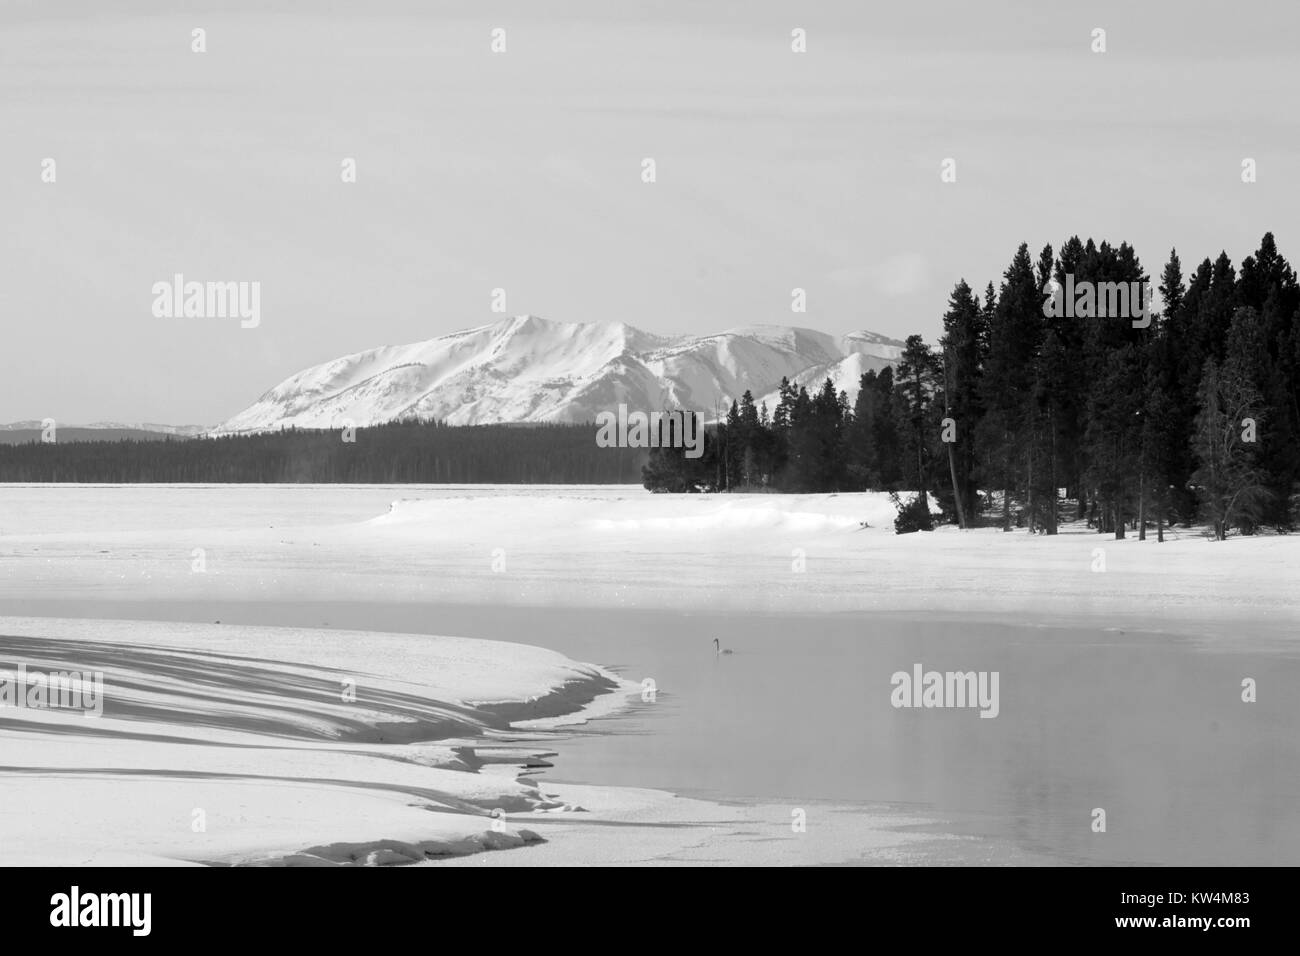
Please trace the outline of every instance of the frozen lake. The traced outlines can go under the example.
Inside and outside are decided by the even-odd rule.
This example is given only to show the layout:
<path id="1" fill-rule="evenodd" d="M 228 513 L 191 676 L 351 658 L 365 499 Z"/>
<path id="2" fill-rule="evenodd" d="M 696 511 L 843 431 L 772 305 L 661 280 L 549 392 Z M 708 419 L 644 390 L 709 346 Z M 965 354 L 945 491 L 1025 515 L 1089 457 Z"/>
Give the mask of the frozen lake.
<path id="1" fill-rule="evenodd" d="M 1300 656 L 1275 642 L 1253 642 L 1249 624 L 1210 645 L 1163 621 L 1159 632 L 1101 619 L 1049 624 L 1019 610 L 997 621 L 943 611 L 856 613 L 749 613 L 691 608 L 515 606 L 494 602 L 340 599 L 231 595 L 139 598 L 129 590 L 51 598 L 4 593 L 0 613 L 179 620 L 449 634 L 533 644 L 616 669 L 627 679 L 655 681 L 657 699 L 558 738 L 553 780 L 663 789 L 714 799 L 815 808 L 820 804 L 891 804 L 938 821 L 942 832 L 980 838 L 953 848 L 952 861 L 1195 864 L 1294 864 L 1300 860 L 1300 703 L 1290 691 L 1300 683 Z M 0 488 L 6 533 L 78 533 L 132 530 L 347 524 L 382 514 L 394 498 L 466 495 L 466 489 L 302 487 L 157 488 L 126 486 L 87 494 L 59 488 Z M 972 708 L 897 708 L 891 705 L 891 674 L 925 670 L 999 673 L 999 716 L 985 720 Z M 533 496 L 599 501 L 644 495 L 638 488 L 531 490 Z M 1258 702 L 1242 702 L 1242 679 L 1258 681 Z M 1105 809 L 1106 831 L 1093 832 L 1094 809 Z M 482 490 L 517 500 L 519 489 Z M 735 653 L 715 657 L 713 638 Z"/>
<path id="2" fill-rule="evenodd" d="M 0 534 L 137 531 L 183 528 L 257 528 L 277 524 L 287 527 L 337 524 L 360 521 L 383 514 L 396 499 L 471 495 L 478 497 L 519 495 L 519 485 L 320 485 L 298 484 L 240 485 L 218 484 L 0 484 Z M 548 497 L 599 497 L 650 496 L 638 485 L 585 486 L 525 486 L 525 492 Z"/>

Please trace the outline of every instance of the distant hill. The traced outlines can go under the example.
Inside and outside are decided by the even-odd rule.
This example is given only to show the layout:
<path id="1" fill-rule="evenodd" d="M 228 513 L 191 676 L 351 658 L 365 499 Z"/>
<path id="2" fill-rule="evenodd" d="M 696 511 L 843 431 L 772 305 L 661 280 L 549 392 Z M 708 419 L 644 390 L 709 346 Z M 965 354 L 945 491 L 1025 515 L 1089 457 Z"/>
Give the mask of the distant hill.
<path id="1" fill-rule="evenodd" d="M 106 423 L 86 426 L 57 426 L 56 436 L 57 442 L 114 441 L 127 439 L 145 441 L 154 441 L 172 439 L 185 439 L 201 433 L 205 430 L 202 426 L 139 426 L 110 424 Z M 20 444 L 40 440 L 42 435 L 41 424 L 38 420 L 0 424 L 0 444 Z"/>

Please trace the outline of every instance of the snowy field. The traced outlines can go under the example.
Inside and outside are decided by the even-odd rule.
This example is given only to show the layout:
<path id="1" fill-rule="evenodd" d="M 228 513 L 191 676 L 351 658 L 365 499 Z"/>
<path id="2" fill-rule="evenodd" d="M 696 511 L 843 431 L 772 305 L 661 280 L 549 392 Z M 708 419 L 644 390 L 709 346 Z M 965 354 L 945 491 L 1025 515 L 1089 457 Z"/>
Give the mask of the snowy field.
<path id="1" fill-rule="evenodd" d="M 1288 639 L 1300 621 L 1300 537 L 1278 536 L 1210 541 L 1201 530 L 1179 529 L 1165 542 L 1112 539 L 1069 524 L 1055 537 L 987 529 L 894 535 L 892 504 L 884 494 L 655 496 L 637 487 L 195 486 L 9 486 L 0 487 L 0 601 L 32 597 L 315 599 L 758 611 L 810 613 L 864 611 L 945 613 L 1035 623 L 1083 619 L 1159 629 L 1176 626 L 1232 641 L 1248 621 L 1254 638 Z"/>
<path id="2" fill-rule="evenodd" d="M 363 603 L 378 606 L 591 609 L 610 614 L 656 612 L 798 616 L 806 628 L 845 612 L 925 620 L 1045 626 L 1078 623 L 1119 635 L 1126 629 L 1191 637 L 1210 649 L 1291 654 L 1300 611 L 1300 539 L 1282 536 L 1214 542 L 1183 529 L 1164 542 L 1117 541 L 1070 526 L 1057 538 L 987 530 L 895 536 L 887 495 L 655 496 L 631 487 L 8 486 L 0 488 L 0 668 L 88 669 L 105 672 L 104 713 L 97 717 L 0 707 L 0 863 L 403 863 L 456 857 L 512 865 L 551 862 L 793 862 L 997 859 L 1036 863 L 1034 857 L 936 832 L 925 815 L 847 806 L 819 815 L 819 825 L 792 839 L 790 806 L 686 799 L 651 788 L 540 784 L 535 770 L 565 760 L 557 725 L 605 717 L 638 703 L 641 687 L 605 667 L 596 641 L 582 662 L 530 645 L 527 625 L 507 643 L 423 634 L 239 624 L 119 621 L 113 607 Z M 62 613 L 91 601 L 98 620 Z"/>

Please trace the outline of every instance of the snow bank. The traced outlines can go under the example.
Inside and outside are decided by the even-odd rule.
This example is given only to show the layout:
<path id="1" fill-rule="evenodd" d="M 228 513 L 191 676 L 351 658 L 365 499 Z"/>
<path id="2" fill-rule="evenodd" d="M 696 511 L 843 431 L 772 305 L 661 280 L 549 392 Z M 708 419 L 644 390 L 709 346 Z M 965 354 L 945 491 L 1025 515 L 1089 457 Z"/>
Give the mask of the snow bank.
<path id="1" fill-rule="evenodd" d="M 15 707 L 0 707 L 0 864 L 159 863 L 395 863 L 535 843 L 537 834 L 497 815 L 572 810 L 565 802 L 542 794 L 532 780 L 510 771 L 540 758 L 492 741 L 511 734 L 516 715 L 526 724 L 590 717 L 623 701 L 631 687 L 601 668 L 573 662 L 554 652 L 523 645 L 430 636 L 114 621 L 0 618 L 0 668 L 103 672 L 103 716 Z"/>
<path id="2" fill-rule="evenodd" d="M 475 529 L 481 532 L 500 526 L 542 534 L 662 532 L 686 536 L 691 534 L 765 531 L 779 534 L 812 535 L 854 531 L 867 526 L 892 528 L 897 511 L 887 493 L 806 496 L 770 494 L 706 495 L 657 495 L 633 493 L 625 497 L 567 495 L 552 497 L 499 494 L 488 497 L 469 495 L 397 500 L 391 506 L 389 512 L 368 524 L 395 533 L 410 531 L 420 534 L 453 534 Z"/>

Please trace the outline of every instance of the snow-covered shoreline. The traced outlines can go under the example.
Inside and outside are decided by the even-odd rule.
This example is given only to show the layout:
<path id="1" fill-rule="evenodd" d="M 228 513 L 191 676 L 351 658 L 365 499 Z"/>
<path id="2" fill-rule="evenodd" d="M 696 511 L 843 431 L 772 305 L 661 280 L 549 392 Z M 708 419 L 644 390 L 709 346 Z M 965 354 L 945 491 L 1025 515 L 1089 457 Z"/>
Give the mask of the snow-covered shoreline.
<path id="1" fill-rule="evenodd" d="M 399 863 L 523 845 L 540 839 L 526 824 L 532 812 L 576 813 L 516 769 L 542 761 L 545 752 L 509 743 L 517 720 L 529 725 L 577 720 L 609 710 L 635 688 L 607 671 L 526 645 L 431 636 L 129 621 L 0 618 L 0 665 L 50 671 L 93 671 L 104 673 L 104 713 L 95 719 L 76 712 L 8 707 L 0 709 L 0 772 L 7 797 L 0 809 L 0 864 L 206 863 L 219 864 Z"/>
<path id="2" fill-rule="evenodd" d="M 546 729 L 614 714 L 643 689 L 599 667 L 575 663 L 554 652 L 517 644 L 413 634 L 118 620 L 0 617 L 0 669 L 103 671 L 104 715 L 93 719 L 74 712 L 0 707 L 0 866 L 256 865 L 289 866 L 450 864 L 531 865 L 707 863 L 723 852 L 737 862 L 810 864 L 872 856 L 879 863 L 921 858 L 936 846 L 969 849 L 931 831 L 935 821 L 889 807 L 813 807 L 819 822 L 810 835 L 790 829 L 790 807 L 687 799 L 663 790 L 549 783 L 534 774 L 563 761 Z M 756 829 L 770 834 L 764 842 L 751 840 Z M 519 854 L 481 854 L 508 848 Z M 350 686 L 357 700 L 341 699 Z"/>

